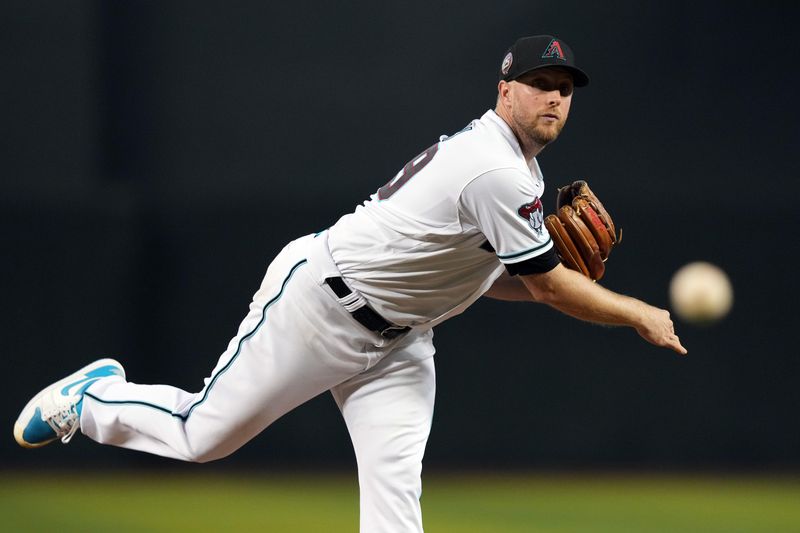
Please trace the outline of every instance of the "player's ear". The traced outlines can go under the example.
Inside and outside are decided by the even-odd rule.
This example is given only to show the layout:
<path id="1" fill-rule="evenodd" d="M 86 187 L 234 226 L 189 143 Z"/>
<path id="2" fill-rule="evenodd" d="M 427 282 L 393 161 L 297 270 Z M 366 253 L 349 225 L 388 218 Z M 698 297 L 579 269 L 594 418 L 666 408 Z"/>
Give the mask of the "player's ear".
<path id="1" fill-rule="evenodd" d="M 510 86 L 509 82 L 504 80 L 500 80 L 498 84 L 498 103 L 503 102 L 507 100 L 509 96 Z"/>

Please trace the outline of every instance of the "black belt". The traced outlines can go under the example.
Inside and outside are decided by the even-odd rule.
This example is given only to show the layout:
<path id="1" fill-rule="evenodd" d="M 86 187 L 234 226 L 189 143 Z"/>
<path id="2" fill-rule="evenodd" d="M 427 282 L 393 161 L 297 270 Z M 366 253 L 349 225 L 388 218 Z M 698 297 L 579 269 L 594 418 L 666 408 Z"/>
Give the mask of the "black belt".
<path id="1" fill-rule="evenodd" d="M 389 322 L 367 305 L 361 307 L 349 313 L 360 323 L 368 329 L 377 333 L 382 337 L 390 340 L 398 337 L 410 330 L 411 328 L 407 326 L 399 326 Z M 332 277 L 325 280 L 325 281 L 340 300 L 352 294 L 351 290 L 345 283 L 341 277 Z"/>

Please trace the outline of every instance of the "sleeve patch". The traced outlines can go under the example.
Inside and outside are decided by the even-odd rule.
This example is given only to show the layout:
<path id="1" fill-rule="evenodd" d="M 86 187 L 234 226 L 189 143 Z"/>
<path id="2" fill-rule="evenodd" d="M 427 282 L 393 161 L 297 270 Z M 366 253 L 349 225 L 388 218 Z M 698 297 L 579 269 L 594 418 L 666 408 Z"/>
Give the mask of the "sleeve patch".
<path id="1" fill-rule="evenodd" d="M 527 221 L 530 226 L 540 238 L 542 236 L 543 228 L 543 214 L 542 203 L 539 197 L 537 195 L 532 202 L 524 204 L 518 208 L 517 212 L 523 219 Z"/>

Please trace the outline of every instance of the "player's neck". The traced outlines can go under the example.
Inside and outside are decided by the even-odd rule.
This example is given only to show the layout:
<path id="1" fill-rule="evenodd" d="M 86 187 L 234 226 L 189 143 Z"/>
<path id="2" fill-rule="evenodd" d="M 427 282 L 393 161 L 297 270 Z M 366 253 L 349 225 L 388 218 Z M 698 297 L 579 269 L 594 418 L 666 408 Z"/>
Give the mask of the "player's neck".
<path id="1" fill-rule="evenodd" d="M 531 161 L 544 149 L 544 145 L 537 143 L 528 136 L 523 133 L 517 126 L 506 109 L 499 105 L 495 109 L 495 113 L 507 124 L 516 138 L 527 164 L 530 165 Z"/>

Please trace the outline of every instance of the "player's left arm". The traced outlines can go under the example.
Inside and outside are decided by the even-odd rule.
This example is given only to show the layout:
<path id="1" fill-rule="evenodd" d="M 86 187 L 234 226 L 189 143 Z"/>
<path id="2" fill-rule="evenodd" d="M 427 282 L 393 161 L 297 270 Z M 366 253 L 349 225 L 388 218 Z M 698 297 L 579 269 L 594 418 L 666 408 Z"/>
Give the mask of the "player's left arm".
<path id="1" fill-rule="evenodd" d="M 548 272 L 530 274 L 519 276 L 522 282 L 531 294 L 533 300 L 549 305 L 564 313 L 579 319 L 601 324 L 631 326 L 646 340 L 655 345 L 671 349 L 682 355 L 687 353 L 676 334 L 668 311 L 650 305 L 640 300 L 611 291 L 592 281 L 578 272 L 570 270 L 559 264 Z"/>

